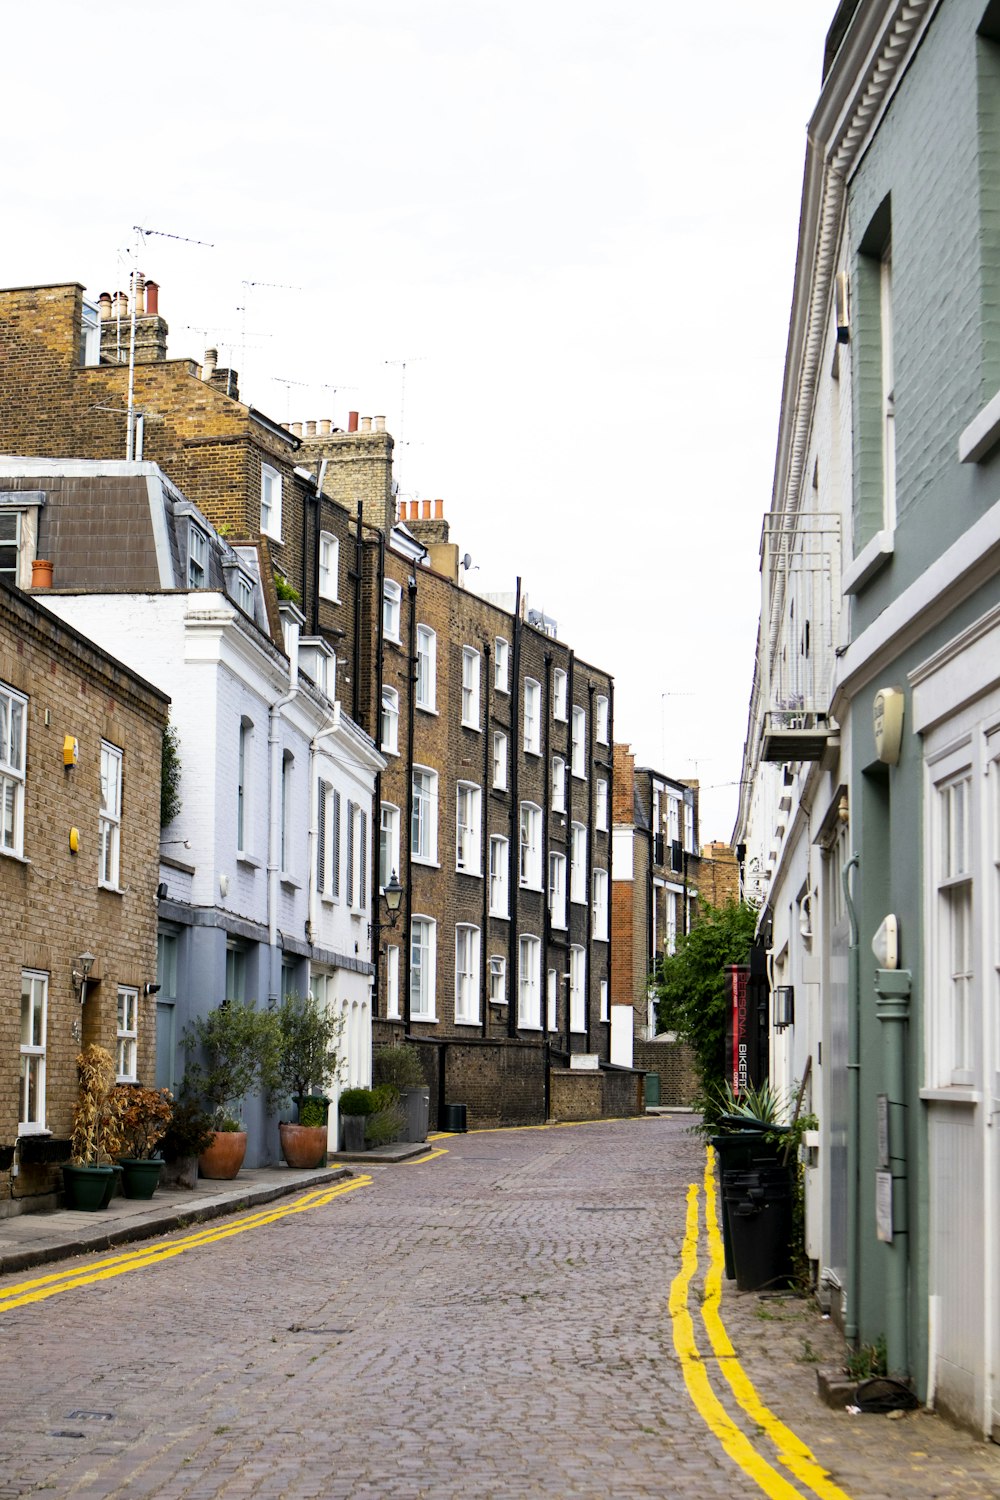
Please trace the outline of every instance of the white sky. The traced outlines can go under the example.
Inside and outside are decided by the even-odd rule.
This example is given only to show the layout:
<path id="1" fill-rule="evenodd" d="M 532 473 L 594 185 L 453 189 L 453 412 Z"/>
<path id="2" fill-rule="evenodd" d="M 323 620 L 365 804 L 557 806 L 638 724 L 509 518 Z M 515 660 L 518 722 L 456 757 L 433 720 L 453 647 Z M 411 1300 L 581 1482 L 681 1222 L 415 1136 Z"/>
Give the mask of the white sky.
<path id="1" fill-rule="evenodd" d="M 211 343 L 240 370 L 241 395 L 280 421 L 383 413 L 397 440 L 397 474 L 403 494 L 442 499 L 474 587 L 511 590 L 519 573 L 531 603 L 557 618 L 561 638 L 616 677 L 616 739 L 631 742 L 640 763 L 702 782 L 702 840 L 732 834 L 759 605 L 758 541 L 762 515 L 769 504 L 808 117 L 819 92 L 823 40 L 836 0 L 724 0 L 696 6 L 673 0 L 374 0 L 289 0 L 281 10 L 256 0 L 180 0 L 150 10 L 101 0 L 41 0 L 6 12 L 4 114 L 10 134 L 0 173 L 7 231 L 0 240 L 0 286 L 81 280 L 93 296 L 126 284 L 135 225 L 210 242 L 212 249 L 150 236 L 140 250 L 139 269 L 159 282 L 171 356 L 198 358 Z"/>

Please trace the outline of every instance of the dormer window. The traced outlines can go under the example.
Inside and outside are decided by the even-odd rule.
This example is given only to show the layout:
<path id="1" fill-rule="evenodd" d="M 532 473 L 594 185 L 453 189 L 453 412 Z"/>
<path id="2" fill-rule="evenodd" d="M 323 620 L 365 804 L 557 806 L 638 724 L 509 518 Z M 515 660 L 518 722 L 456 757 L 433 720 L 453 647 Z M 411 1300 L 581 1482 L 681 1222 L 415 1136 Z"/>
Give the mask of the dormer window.
<path id="1" fill-rule="evenodd" d="M 254 588 L 252 580 L 243 572 L 239 572 L 236 577 L 235 590 L 236 601 L 241 609 L 250 616 L 254 617 Z"/>
<path id="2" fill-rule="evenodd" d="M 260 527 L 262 532 L 277 540 L 281 541 L 282 509 L 282 481 L 280 473 L 266 463 L 261 469 L 261 514 Z"/>
<path id="3" fill-rule="evenodd" d="M 199 589 L 207 586 L 208 540 L 207 535 L 192 522 L 189 526 L 188 541 L 188 588 Z"/>
<path id="4" fill-rule="evenodd" d="M 45 503 L 45 492 L 24 490 L 0 492 L 0 577 L 7 583 L 23 588 L 31 587 L 31 565 L 37 554 L 37 540 L 40 509 Z"/>

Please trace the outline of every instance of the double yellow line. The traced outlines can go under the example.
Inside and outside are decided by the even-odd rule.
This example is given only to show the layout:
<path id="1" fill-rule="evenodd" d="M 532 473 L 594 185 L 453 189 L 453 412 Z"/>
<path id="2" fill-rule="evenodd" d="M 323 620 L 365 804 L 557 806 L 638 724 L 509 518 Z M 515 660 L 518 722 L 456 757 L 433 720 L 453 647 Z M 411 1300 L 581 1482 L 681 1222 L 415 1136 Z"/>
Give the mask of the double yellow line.
<path id="1" fill-rule="evenodd" d="M 185 1253 L 279 1221 L 292 1215 L 327 1205 L 336 1199 L 373 1183 L 370 1174 L 346 1180 L 339 1180 L 328 1188 L 321 1187 L 290 1202 L 285 1201 L 242 1218 L 206 1226 L 181 1239 L 161 1240 L 79 1267 L 69 1268 L 11 1286 L 0 1290 L 0 1313 L 43 1300 L 61 1293 L 110 1279 L 130 1272 L 142 1270 Z"/>
<path id="2" fill-rule="evenodd" d="M 685 1233 L 679 1271 L 672 1284 L 669 1302 L 674 1344 L 689 1395 L 700 1416 L 719 1441 L 725 1452 L 771 1500 L 802 1500 L 802 1493 L 764 1457 L 729 1415 L 712 1386 L 704 1358 L 698 1348 L 689 1303 L 690 1288 L 698 1267 L 699 1225 L 699 1188 L 693 1183 L 688 1189 Z M 714 1168 L 709 1151 L 704 1176 L 705 1215 L 708 1258 L 700 1317 L 714 1358 L 739 1407 L 772 1444 L 783 1467 L 820 1500 L 851 1500 L 831 1479 L 806 1445 L 765 1406 L 740 1364 L 719 1314 L 724 1258 L 718 1224 Z"/>

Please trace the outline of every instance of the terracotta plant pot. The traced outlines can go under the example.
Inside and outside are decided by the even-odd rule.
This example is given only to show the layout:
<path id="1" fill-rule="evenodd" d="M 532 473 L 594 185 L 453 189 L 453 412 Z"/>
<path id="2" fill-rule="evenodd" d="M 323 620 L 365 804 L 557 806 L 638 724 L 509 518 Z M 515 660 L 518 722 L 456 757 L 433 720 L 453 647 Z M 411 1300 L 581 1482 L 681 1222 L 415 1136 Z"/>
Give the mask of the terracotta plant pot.
<path id="1" fill-rule="evenodd" d="M 213 1180 L 229 1180 L 237 1176 L 243 1164 L 247 1147 L 247 1132 L 217 1131 L 213 1144 L 199 1156 L 198 1162 L 200 1177 Z"/>
<path id="2" fill-rule="evenodd" d="M 308 1126 L 279 1122 L 279 1132 L 282 1154 L 289 1167 L 301 1169 L 313 1169 L 326 1165 L 328 1145 L 326 1125 Z"/>

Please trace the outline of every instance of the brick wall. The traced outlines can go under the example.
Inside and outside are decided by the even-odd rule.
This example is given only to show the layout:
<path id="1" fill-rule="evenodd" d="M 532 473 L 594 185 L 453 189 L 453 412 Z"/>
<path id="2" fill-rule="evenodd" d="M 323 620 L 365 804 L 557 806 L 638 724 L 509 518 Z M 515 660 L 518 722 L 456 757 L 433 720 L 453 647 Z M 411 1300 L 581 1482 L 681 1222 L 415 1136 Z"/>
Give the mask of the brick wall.
<path id="1" fill-rule="evenodd" d="M 665 1041 L 637 1041 L 634 1045 L 634 1066 L 647 1072 L 659 1074 L 661 1084 L 661 1105 L 687 1108 L 692 1105 L 698 1092 L 698 1078 L 691 1049 L 686 1043 Z"/>

